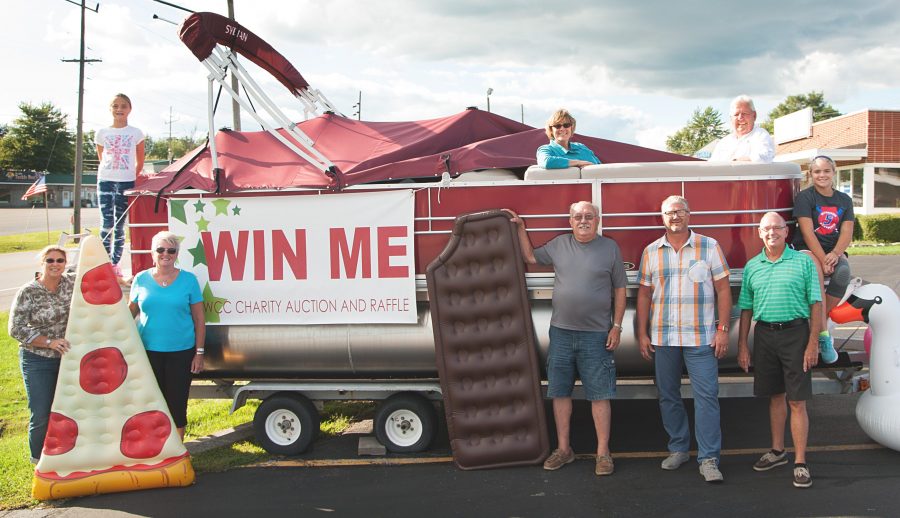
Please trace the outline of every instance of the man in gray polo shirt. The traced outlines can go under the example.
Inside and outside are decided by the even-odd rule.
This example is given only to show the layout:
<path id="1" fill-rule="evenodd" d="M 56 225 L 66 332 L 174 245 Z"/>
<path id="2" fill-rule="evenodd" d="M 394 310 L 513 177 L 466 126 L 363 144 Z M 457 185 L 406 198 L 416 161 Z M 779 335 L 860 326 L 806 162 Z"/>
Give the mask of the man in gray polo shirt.
<path id="1" fill-rule="evenodd" d="M 524 260 L 529 264 L 553 265 L 555 274 L 548 360 L 548 396 L 552 398 L 558 443 L 558 447 L 543 464 L 546 470 L 556 470 L 576 459 L 570 444 L 571 396 L 577 374 L 581 379 L 587 399 L 591 401 L 592 414 L 598 440 L 595 474 L 599 476 L 613 474 L 614 468 L 608 445 L 611 420 L 610 399 L 614 397 L 616 384 L 613 352 L 619 344 L 625 307 L 627 281 L 619 246 L 612 240 L 598 235 L 599 209 L 588 201 L 571 204 L 569 222 L 573 232 L 558 236 L 539 248 L 533 249 L 522 219 L 513 213 L 512 221 L 517 222 L 519 239 Z"/>

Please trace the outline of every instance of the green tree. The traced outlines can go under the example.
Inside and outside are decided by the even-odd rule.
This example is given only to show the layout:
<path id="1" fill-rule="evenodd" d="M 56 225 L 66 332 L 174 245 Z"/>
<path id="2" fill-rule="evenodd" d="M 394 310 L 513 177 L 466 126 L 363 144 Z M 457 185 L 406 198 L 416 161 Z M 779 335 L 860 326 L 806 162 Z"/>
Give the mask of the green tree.
<path id="1" fill-rule="evenodd" d="M 9 124 L 6 132 L 0 141 L 0 166 L 12 169 L 21 169 L 42 171 L 46 170 L 56 173 L 72 173 L 74 166 L 74 137 L 66 128 L 68 117 L 48 102 L 37 106 L 26 103 L 18 104 L 22 115 Z"/>
<path id="2" fill-rule="evenodd" d="M 205 139 L 197 139 L 193 137 L 188 136 L 184 137 L 173 137 L 171 140 L 172 156 L 172 160 L 177 160 L 203 143 Z M 165 160 L 169 158 L 169 138 L 148 138 L 146 142 L 147 156 L 148 160 Z"/>
<path id="3" fill-rule="evenodd" d="M 729 132 L 724 128 L 720 113 L 708 105 L 705 109 L 696 108 L 686 126 L 667 138 L 666 145 L 668 151 L 690 156 L 707 144 L 727 134 Z"/>
<path id="4" fill-rule="evenodd" d="M 825 101 L 823 92 L 812 91 L 807 94 L 790 95 L 782 102 L 769 112 L 767 120 L 761 124 L 770 134 L 774 134 L 774 120 L 779 117 L 810 107 L 813 109 L 813 122 L 817 122 L 842 115 L 839 111 Z"/>

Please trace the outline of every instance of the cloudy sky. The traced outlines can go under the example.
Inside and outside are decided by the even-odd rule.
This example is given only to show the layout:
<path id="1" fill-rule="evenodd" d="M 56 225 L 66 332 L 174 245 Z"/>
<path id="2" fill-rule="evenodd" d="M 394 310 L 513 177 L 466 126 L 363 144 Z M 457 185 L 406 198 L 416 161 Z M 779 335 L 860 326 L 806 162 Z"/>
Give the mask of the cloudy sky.
<path id="1" fill-rule="evenodd" d="M 666 136 L 683 126 L 695 108 L 710 105 L 724 114 L 732 97 L 745 92 L 755 98 L 760 119 L 788 95 L 818 90 L 843 114 L 867 108 L 900 109 L 900 11 L 895 0 L 839 1 L 804 0 L 747 2 L 683 0 L 609 1 L 457 0 L 235 0 L 236 19 L 276 48 L 348 117 L 362 90 L 362 117 L 367 120 L 410 120 L 446 116 L 473 105 L 485 108 L 487 88 L 492 88 L 491 111 L 516 119 L 539 127 L 551 111 L 563 105 L 576 114 L 580 133 L 663 149 Z M 173 136 L 206 130 L 206 71 L 177 37 L 177 26 L 152 18 L 154 14 L 179 23 L 188 14 L 151 0 L 100 0 L 99 13 L 87 12 L 87 57 L 103 61 L 88 65 L 85 92 L 85 131 L 109 125 L 108 102 L 118 90 L 130 95 L 135 105 L 130 122 L 155 138 L 168 136 L 171 107 Z M 79 7 L 64 0 L 16 0 L 4 3 L 4 76 L 0 84 L 0 123 L 8 123 L 19 115 L 18 104 L 50 101 L 68 114 L 73 130 L 77 111 L 78 64 L 60 61 L 78 57 Z M 254 76 L 293 119 L 302 120 L 302 107 L 275 81 L 256 68 Z M 182 0 L 173 2 L 191 9 L 226 13 L 226 0 Z M 231 125 L 230 105 L 224 105 L 216 115 L 216 126 Z M 244 129 L 259 129 L 257 123 L 244 116 Z"/>

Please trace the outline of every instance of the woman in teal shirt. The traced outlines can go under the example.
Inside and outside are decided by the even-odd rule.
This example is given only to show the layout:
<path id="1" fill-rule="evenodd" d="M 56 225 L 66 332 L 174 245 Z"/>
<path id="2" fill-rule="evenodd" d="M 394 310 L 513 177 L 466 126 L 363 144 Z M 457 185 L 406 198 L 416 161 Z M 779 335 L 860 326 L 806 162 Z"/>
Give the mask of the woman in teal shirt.
<path id="1" fill-rule="evenodd" d="M 154 268 L 140 272 L 134 278 L 131 290 L 129 308 L 134 316 L 139 316 L 138 328 L 154 373 L 177 429 L 182 438 L 187 420 L 186 415 L 188 397 L 193 373 L 200 373 L 203 368 L 205 333 L 205 318 L 199 284 L 194 274 L 175 268 L 180 243 L 176 235 L 164 230 L 153 237 L 151 247 Z"/>
<path id="2" fill-rule="evenodd" d="M 571 137 L 575 134 L 576 121 L 566 109 L 558 109 L 547 121 L 545 131 L 551 143 L 539 147 L 537 151 L 537 165 L 546 169 L 562 169 L 572 167 L 582 167 L 600 163 L 600 161 L 592 151 L 585 145 L 575 142 L 570 142 Z"/>

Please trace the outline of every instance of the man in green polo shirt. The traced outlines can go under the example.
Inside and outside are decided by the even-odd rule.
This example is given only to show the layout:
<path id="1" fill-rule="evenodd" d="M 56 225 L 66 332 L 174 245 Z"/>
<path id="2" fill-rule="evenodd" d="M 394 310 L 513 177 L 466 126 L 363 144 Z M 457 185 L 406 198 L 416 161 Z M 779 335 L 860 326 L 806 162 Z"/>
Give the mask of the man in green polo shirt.
<path id="1" fill-rule="evenodd" d="M 815 266 L 809 257 L 786 246 L 787 229 L 785 220 L 774 211 L 764 214 L 759 226 L 759 235 L 764 245 L 763 251 L 748 261 L 744 269 L 739 304 L 741 311 L 738 346 L 738 364 L 747 373 L 751 362 L 748 340 L 751 318 L 756 321 L 752 362 L 754 366 L 754 395 L 770 397 L 769 411 L 772 441 L 772 449 L 761 457 L 753 466 L 756 471 L 765 471 L 788 462 L 784 448 L 784 434 L 788 405 L 790 409 L 791 434 L 795 448 L 794 486 L 800 488 L 811 487 L 812 481 L 805 457 L 809 426 L 806 403 L 812 396 L 811 369 L 818 363 L 818 348 L 817 333 L 810 333 L 810 329 L 819 329 L 821 296 Z"/>

